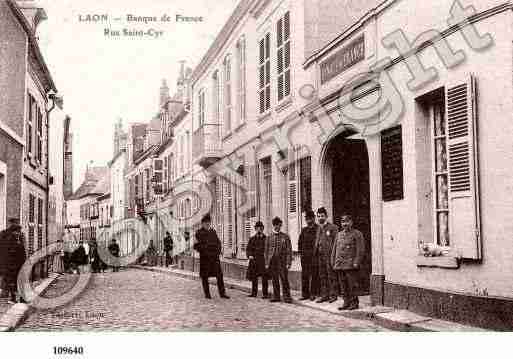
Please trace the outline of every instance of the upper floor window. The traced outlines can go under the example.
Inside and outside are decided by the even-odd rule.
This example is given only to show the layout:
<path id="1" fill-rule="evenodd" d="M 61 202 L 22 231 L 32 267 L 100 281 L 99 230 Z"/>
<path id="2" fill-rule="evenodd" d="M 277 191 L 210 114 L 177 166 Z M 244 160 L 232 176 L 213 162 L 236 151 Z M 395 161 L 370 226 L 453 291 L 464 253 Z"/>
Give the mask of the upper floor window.
<path id="1" fill-rule="evenodd" d="M 238 86 L 237 97 L 239 121 L 242 123 L 245 121 L 246 117 L 246 45 L 245 38 L 243 37 L 237 42 L 238 77 Z"/>
<path id="2" fill-rule="evenodd" d="M 231 60 L 230 56 L 227 56 L 224 61 L 224 96 L 225 94 L 224 103 L 225 107 L 224 126 L 224 130 L 225 134 L 229 133 L 231 130 L 232 101 L 231 68 Z"/>
<path id="3" fill-rule="evenodd" d="M 29 157 L 37 162 L 38 165 L 42 164 L 43 142 L 43 113 L 42 109 L 38 105 L 35 98 L 29 93 L 28 96 L 28 111 L 27 122 L 26 145 L 26 152 Z"/>
<path id="4" fill-rule="evenodd" d="M 264 113 L 270 109 L 271 98 L 270 81 L 271 78 L 270 73 L 270 33 L 268 33 L 259 41 L 259 111 L 261 114 Z"/>
<path id="5" fill-rule="evenodd" d="M 206 108 L 205 98 L 205 94 L 204 90 L 201 90 L 199 94 L 198 105 L 198 113 L 199 127 L 203 126 L 205 124 Z"/>
<path id="6" fill-rule="evenodd" d="M 277 69 L 278 79 L 277 83 L 278 101 L 280 101 L 290 95 L 291 88 L 290 83 L 291 78 L 290 69 L 291 55 L 290 51 L 291 47 L 290 32 L 290 13 L 286 12 L 284 16 L 278 20 L 277 25 Z"/>
<path id="7" fill-rule="evenodd" d="M 212 92 L 213 96 L 212 100 L 213 102 L 213 116 L 216 124 L 220 124 L 221 114 L 221 87 L 219 75 L 219 71 L 216 70 L 212 76 L 213 88 Z"/>

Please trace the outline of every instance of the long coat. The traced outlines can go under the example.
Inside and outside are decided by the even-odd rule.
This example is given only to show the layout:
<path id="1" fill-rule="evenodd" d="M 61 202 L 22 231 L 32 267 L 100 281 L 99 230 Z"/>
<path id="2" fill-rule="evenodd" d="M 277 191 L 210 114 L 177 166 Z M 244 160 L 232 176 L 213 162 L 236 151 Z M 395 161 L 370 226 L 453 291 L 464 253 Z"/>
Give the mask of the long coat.
<path id="1" fill-rule="evenodd" d="M 250 238 L 246 250 L 246 254 L 248 258 L 251 256 L 255 259 L 250 259 L 249 262 L 248 269 L 246 274 L 246 278 L 251 281 L 259 277 L 266 275 L 265 260 L 265 248 L 266 236 L 263 234 L 259 235 L 257 234 Z"/>
<path id="2" fill-rule="evenodd" d="M 87 255 L 84 246 L 80 245 L 77 249 L 76 248 L 72 254 L 71 259 L 71 261 L 76 265 L 84 265 L 88 263 Z"/>
<path id="3" fill-rule="evenodd" d="M 221 272 L 220 257 L 222 250 L 222 246 L 215 230 L 213 229 L 206 230 L 202 228 L 195 233 L 196 242 L 193 247 L 200 255 L 200 277 L 217 277 Z"/>
<path id="4" fill-rule="evenodd" d="M 11 230 L 8 229 L 0 232 L 0 276 L 3 276 L 7 284 L 11 285 L 16 283 L 18 274 L 26 259 L 26 255 L 22 237 L 18 238 L 13 234 Z"/>
<path id="5" fill-rule="evenodd" d="M 331 261 L 333 269 L 338 270 L 349 270 L 356 269 L 361 265 L 365 252 L 365 243 L 364 238 L 361 232 L 353 228 L 352 230 L 347 232 L 343 231 L 339 232 L 337 238 L 336 243 L 334 244 Z"/>

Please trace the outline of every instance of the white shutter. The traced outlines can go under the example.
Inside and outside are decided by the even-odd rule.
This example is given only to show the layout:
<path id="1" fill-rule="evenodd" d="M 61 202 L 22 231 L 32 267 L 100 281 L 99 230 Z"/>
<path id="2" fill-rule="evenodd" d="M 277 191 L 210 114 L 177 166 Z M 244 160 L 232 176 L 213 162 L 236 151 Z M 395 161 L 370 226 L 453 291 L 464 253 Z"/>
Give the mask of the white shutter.
<path id="1" fill-rule="evenodd" d="M 476 92 L 475 79 L 469 75 L 468 80 L 446 85 L 446 113 L 448 132 L 449 184 L 449 206 L 450 216 L 449 225 L 451 245 L 462 258 L 473 259 L 482 259 L 479 212 L 478 158 L 475 96 Z"/>
<path id="2" fill-rule="evenodd" d="M 157 195 L 162 194 L 163 176 L 164 165 L 163 164 L 164 160 L 156 158 L 153 161 L 153 175 L 155 178 L 156 185 L 155 194 Z M 150 173 L 149 171 L 147 180 L 151 182 Z"/>
<path id="3" fill-rule="evenodd" d="M 300 206 L 299 199 L 299 162 L 296 161 L 296 151 L 291 149 L 289 152 L 291 163 L 289 166 L 287 174 L 288 176 L 288 232 L 291 239 L 293 250 L 297 250 L 297 244 L 299 233 L 300 222 L 299 218 L 301 211 L 299 207 Z"/>

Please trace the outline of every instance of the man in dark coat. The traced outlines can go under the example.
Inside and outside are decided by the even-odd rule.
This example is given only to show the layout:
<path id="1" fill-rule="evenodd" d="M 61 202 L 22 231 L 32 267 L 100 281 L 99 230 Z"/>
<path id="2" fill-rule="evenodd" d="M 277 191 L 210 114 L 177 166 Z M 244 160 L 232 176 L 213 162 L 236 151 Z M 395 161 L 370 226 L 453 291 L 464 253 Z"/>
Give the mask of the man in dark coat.
<path id="1" fill-rule="evenodd" d="M 200 275 L 205 296 L 206 299 L 211 299 L 208 278 L 211 277 L 216 277 L 219 294 L 221 298 L 229 299 L 229 296 L 226 295 L 222 270 L 221 271 L 220 257 L 222 250 L 222 246 L 215 230 L 211 226 L 211 218 L 209 214 L 206 214 L 202 219 L 201 223 L 202 227 L 196 231 L 195 237 L 194 250 L 198 251 L 200 255 Z"/>
<path id="2" fill-rule="evenodd" d="M 26 255 L 24 245 L 23 235 L 21 231 L 21 227 L 18 219 L 10 219 L 8 228 L 0 233 L 0 277 L 4 278 L 6 289 L 8 293 L 9 301 L 12 303 L 16 302 L 17 282 L 18 274 L 26 259 Z"/>
<path id="3" fill-rule="evenodd" d="M 113 273 L 114 272 L 118 272 L 120 264 L 118 259 L 120 255 L 120 248 L 115 238 L 113 238 L 108 248 L 109 251 L 112 256 L 115 257 L 114 263 L 111 264 Z"/>
<path id="4" fill-rule="evenodd" d="M 365 242 L 361 232 L 353 228 L 353 222 L 350 215 L 344 215 L 341 219 L 341 224 L 342 230 L 338 234 L 336 242 L 333 249 L 331 261 L 333 268 L 336 272 L 340 285 L 343 290 L 344 304 L 339 310 L 351 310 L 358 309 L 359 305 L 359 299 L 354 294 L 358 280 L 358 272 L 365 253 Z"/>
<path id="5" fill-rule="evenodd" d="M 289 236 L 281 231 L 282 221 L 279 217 L 275 217 L 272 221 L 273 229 L 272 233 L 267 237 L 265 249 L 265 260 L 266 268 L 272 279 L 273 287 L 273 297 L 271 302 L 280 302 L 280 280 L 282 285 L 284 302 L 288 303 L 292 303 L 290 288 L 288 277 L 288 272 L 292 263 L 292 255 L 291 242 Z"/>
<path id="6" fill-rule="evenodd" d="M 328 222 L 327 210 L 321 206 L 317 212 L 319 223 L 314 250 L 314 253 L 317 257 L 320 282 L 320 291 L 321 298 L 317 300 L 317 304 L 329 301 L 331 304 L 337 300 L 337 279 L 331 265 L 331 256 L 333 247 L 338 231 L 337 226 Z"/>
<path id="7" fill-rule="evenodd" d="M 265 267 L 265 245 L 266 237 L 264 233 L 264 224 L 259 220 L 255 225 L 256 234 L 250 238 L 246 250 L 246 254 L 249 260 L 249 263 L 247 273 L 247 279 L 252 282 L 252 290 L 249 297 L 257 297 L 258 289 L 258 279 L 260 276 L 262 283 L 263 299 L 268 299 L 268 279 Z"/>
<path id="8" fill-rule="evenodd" d="M 173 240 L 169 232 L 167 231 L 165 236 L 164 239 L 165 262 L 165 266 L 168 267 L 170 263 L 171 265 L 173 262 L 172 256 L 173 246 Z"/>
<path id="9" fill-rule="evenodd" d="M 315 297 L 318 293 L 318 278 L 315 278 L 314 274 L 316 273 L 316 266 L 314 254 L 314 249 L 318 228 L 318 226 L 315 221 L 315 214 L 312 210 L 308 210 L 305 215 L 307 226 L 303 228 L 299 236 L 298 243 L 298 248 L 301 260 L 302 294 L 301 300 L 306 300 L 308 299 L 315 300 Z"/>
<path id="10" fill-rule="evenodd" d="M 71 262 L 72 262 L 75 269 L 76 269 L 77 273 L 80 273 L 80 266 L 88 264 L 88 260 L 84 245 L 82 239 L 79 243 L 79 247 L 74 250 L 71 256 Z"/>
<path id="11" fill-rule="evenodd" d="M 89 258 L 91 264 L 91 268 L 93 273 L 97 273 L 101 272 L 102 268 L 102 264 L 100 258 L 98 250 L 98 245 L 96 241 L 92 241 L 90 245 Z"/>

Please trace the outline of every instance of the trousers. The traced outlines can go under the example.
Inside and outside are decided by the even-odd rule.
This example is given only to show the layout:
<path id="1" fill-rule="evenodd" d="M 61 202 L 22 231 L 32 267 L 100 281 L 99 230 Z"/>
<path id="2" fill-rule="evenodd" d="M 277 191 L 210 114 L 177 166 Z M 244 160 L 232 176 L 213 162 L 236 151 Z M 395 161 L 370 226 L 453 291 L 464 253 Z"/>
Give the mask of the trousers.
<path id="1" fill-rule="evenodd" d="M 317 266 L 315 262 L 315 257 L 311 254 L 306 254 L 301 256 L 301 274 L 302 284 L 301 288 L 302 296 L 305 297 L 315 296 L 319 295 L 319 282 Z"/>
<path id="2" fill-rule="evenodd" d="M 344 304 L 349 303 L 354 304 L 358 304 L 359 301 L 357 296 L 354 294 L 358 284 L 358 270 L 337 270 L 336 272 L 339 284 L 341 288 L 344 301 Z"/>
<path id="3" fill-rule="evenodd" d="M 320 254 L 318 257 L 318 268 L 320 283 L 320 296 L 323 298 L 335 298 L 338 296 L 337 289 L 337 277 L 335 273 L 332 269 L 329 257 L 325 255 Z"/>
<path id="4" fill-rule="evenodd" d="M 280 281 L 282 287 L 284 299 L 291 299 L 289 279 L 288 278 L 288 270 L 285 264 L 279 258 L 273 257 L 270 263 L 270 272 L 272 280 L 273 288 L 273 295 L 274 299 L 280 299 Z"/>

